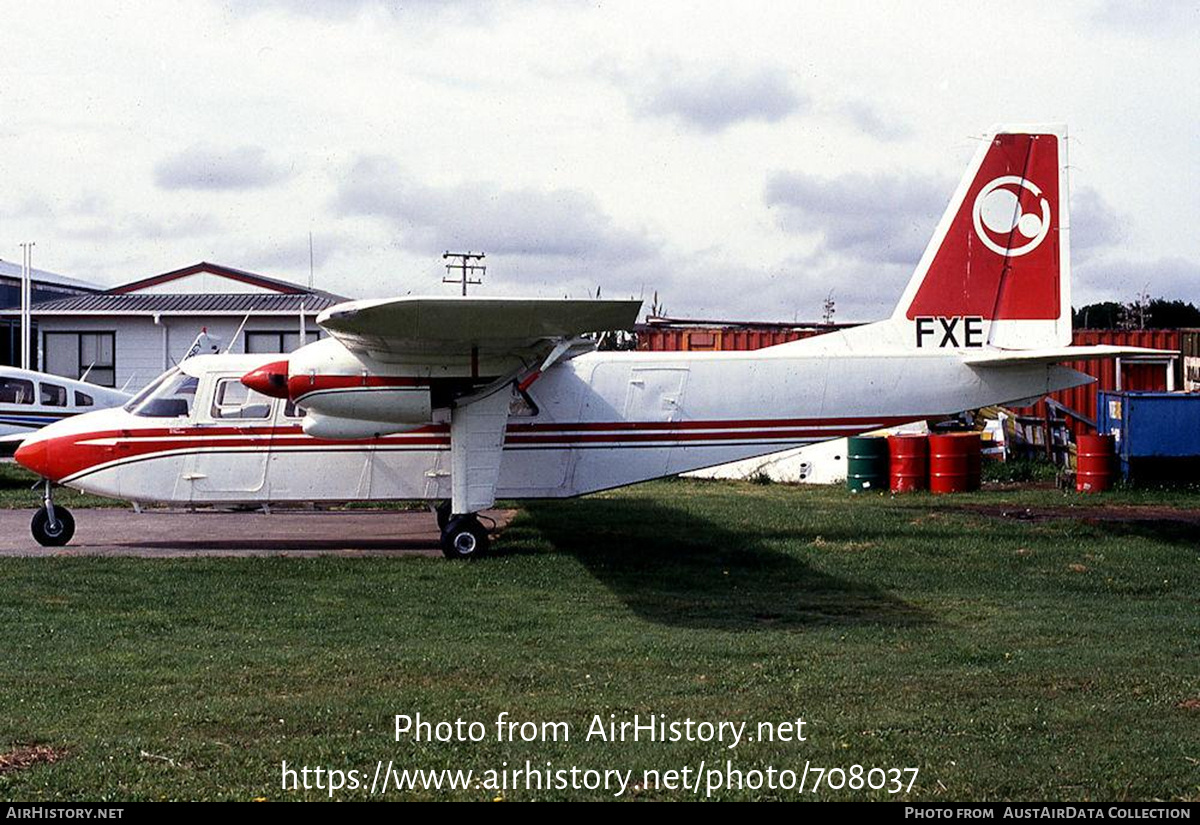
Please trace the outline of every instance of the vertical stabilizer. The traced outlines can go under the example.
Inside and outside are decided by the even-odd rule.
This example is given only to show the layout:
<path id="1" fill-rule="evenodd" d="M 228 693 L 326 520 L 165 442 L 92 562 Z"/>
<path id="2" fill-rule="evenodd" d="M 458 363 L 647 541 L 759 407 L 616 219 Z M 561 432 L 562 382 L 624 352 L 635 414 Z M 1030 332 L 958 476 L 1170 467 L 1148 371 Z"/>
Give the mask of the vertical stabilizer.
<path id="1" fill-rule="evenodd" d="M 959 185 L 892 318 L 912 326 L 911 342 L 918 348 L 940 347 L 1034 349 L 1071 344 L 1070 274 L 1066 164 L 1066 126 L 996 127 L 980 147 Z"/>

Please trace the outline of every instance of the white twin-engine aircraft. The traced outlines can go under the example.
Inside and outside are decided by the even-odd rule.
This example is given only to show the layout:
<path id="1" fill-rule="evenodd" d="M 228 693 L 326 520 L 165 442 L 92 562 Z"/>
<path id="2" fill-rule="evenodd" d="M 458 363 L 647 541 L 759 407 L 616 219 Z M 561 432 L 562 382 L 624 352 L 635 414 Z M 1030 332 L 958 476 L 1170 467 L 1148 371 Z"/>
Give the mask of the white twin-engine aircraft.
<path id="1" fill-rule="evenodd" d="M 482 555 L 489 536 L 475 515 L 501 498 L 568 498 L 902 423 L 1038 396 L 1094 380 L 1055 362 L 1132 352 L 1114 347 L 1072 347 L 1064 126 L 998 128 L 981 145 L 891 319 L 751 352 L 601 352 L 583 333 L 632 327 L 640 308 L 639 301 L 418 297 L 347 302 L 327 310 L 317 321 L 332 337 L 297 349 L 288 357 L 226 355 L 195 357 L 166 373 L 122 408 L 81 415 L 47 427 L 23 443 L 15 458 L 46 479 L 46 504 L 34 517 L 33 534 L 44 545 L 62 545 L 73 533 L 73 520 L 50 496 L 52 483 L 137 502 L 210 504 L 412 499 L 437 502 L 444 553 L 456 559 Z"/>

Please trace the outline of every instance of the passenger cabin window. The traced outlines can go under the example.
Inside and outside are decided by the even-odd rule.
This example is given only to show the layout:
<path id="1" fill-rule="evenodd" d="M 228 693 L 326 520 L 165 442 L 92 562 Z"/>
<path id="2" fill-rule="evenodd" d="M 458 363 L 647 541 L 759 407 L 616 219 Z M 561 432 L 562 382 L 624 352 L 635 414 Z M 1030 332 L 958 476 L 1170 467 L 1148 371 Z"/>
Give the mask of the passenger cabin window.
<path id="1" fill-rule="evenodd" d="M 199 380 L 176 369 L 166 373 L 128 402 L 123 408 L 137 416 L 163 418 L 190 416 Z"/>
<path id="2" fill-rule="evenodd" d="M 68 393 L 65 387 L 44 382 L 40 384 L 40 403 L 45 406 L 62 407 L 67 406 Z"/>
<path id="3" fill-rule="evenodd" d="M 261 420 L 270 417 L 272 409 L 272 400 L 248 388 L 237 378 L 227 378 L 218 380 L 212 406 L 212 418 L 219 419 Z"/>
<path id="4" fill-rule="evenodd" d="M 17 404 L 32 404 L 34 396 L 34 384 L 30 381 L 13 378 L 0 378 L 0 403 Z"/>
<path id="5" fill-rule="evenodd" d="M 75 391 L 74 394 L 75 406 L 79 407 L 90 406 L 94 405 L 94 401 L 92 396 L 88 394 L 79 391 Z"/>

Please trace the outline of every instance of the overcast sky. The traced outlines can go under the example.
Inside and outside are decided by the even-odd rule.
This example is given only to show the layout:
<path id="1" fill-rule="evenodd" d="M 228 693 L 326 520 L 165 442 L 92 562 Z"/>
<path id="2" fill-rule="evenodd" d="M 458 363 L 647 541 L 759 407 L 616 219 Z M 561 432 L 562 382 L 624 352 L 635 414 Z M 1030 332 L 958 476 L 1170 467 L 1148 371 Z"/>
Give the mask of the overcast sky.
<path id="1" fill-rule="evenodd" d="M 1149 293 L 1200 302 L 1200 2 L 962 3 L 473 3 L 283 0 L 272 2 L 5 3 L 0 67 L 0 258 L 20 261 L 20 241 L 35 240 L 35 266 L 108 285 L 207 260 L 302 282 L 309 276 L 309 232 L 314 233 L 316 286 L 354 297 L 454 292 L 440 282 L 444 249 L 485 251 L 489 268 L 482 294 L 645 296 L 657 291 L 669 314 L 779 321 L 818 318 L 824 297 L 832 292 L 839 320 L 871 320 L 889 314 L 982 133 L 997 121 L 1069 123 L 1076 303 Z"/>

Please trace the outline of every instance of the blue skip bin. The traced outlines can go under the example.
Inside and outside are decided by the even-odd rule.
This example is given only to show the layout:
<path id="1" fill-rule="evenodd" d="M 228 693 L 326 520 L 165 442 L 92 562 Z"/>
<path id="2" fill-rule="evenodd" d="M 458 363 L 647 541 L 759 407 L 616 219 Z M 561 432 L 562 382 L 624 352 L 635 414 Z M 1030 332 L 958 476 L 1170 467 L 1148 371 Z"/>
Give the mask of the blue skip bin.
<path id="1" fill-rule="evenodd" d="M 1098 429 L 1101 434 L 1112 434 L 1116 441 L 1116 450 L 1123 478 L 1141 481 L 1172 481 L 1188 483 L 1200 482 L 1200 393 L 1159 392 L 1101 391 L 1098 398 Z"/>

